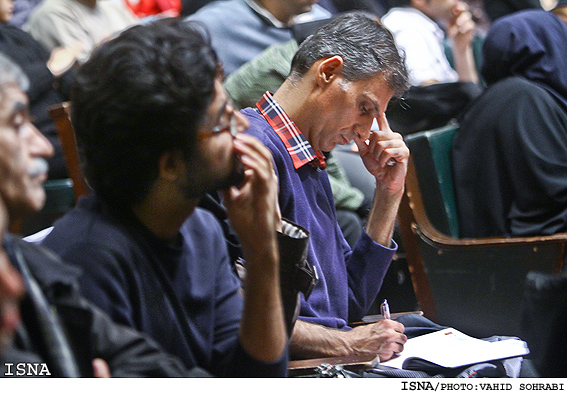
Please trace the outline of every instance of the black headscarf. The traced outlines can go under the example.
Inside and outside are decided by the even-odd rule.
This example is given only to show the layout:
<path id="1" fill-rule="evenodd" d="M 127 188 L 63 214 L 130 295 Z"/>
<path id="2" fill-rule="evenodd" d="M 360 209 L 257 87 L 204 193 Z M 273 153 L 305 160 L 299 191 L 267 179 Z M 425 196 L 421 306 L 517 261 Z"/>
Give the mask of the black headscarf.
<path id="1" fill-rule="evenodd" d="M 498 20 L 493 24 L 486 38 L 483 48 L 483 57 L 484 61 L 481 72 L 486 82 L 490 84 L 511 76 L 520 76 L 538 84 L 544 88 L 567 105 L 567 25 L 552 13 L 541 10 L 529 10 L 516 13 Z"/>
<path id="2" fill-rule="evenodd" d="M 453 142 L 453 172 L 462 237 L 547 235 L 567 231 L 567 25 L 552 13 L 544 11 L 523 11 L 498 20 L 489 31 L 485 41 L 483 75 L 489 85 L 468 109 L 460 122 L 460 129 Z"/>

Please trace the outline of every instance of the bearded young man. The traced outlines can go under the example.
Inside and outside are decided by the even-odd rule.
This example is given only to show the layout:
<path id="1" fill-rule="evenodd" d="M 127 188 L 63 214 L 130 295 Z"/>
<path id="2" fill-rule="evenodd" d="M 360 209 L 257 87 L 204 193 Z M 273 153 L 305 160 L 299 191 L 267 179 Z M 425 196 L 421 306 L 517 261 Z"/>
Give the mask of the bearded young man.
<path id="1" fill-rule="evenodd" d="M 84 294 L 118 322 L 148 334 L 169 352 L 180 357 L 187 367 L 199 366 L 218 376 L 285 376 L 287 363 L 286 337 L 280 292 L 277 231 L 281 226 L 277 202 L 277 183 L 269 152 L 257 139 L 241 134 L 249 123 L 235 110 L 222 86 L 222 72 L 215 53 L 199 28 L 192 24 L 171 19 L 132 28 L 98 48 L 78 72 L 74 94 L 72 116 L 87 180 L 94 192 L 56 224 L 43 244 L 62 256 L 64 260 L 84 270 L 81 281 Z M 240 291 L 241 283 L 232 270 L 220 225 L 211 214 L 197 207 L 202 195 L 218 189 L 222 190 L 230 221 L 242 241 L 247 267 L 244 297 Z"/>

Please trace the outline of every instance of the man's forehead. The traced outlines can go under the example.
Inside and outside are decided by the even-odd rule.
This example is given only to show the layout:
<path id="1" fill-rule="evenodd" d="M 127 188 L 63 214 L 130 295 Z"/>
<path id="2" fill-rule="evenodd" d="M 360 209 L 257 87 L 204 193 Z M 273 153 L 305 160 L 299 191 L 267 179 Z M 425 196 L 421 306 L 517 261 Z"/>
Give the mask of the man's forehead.
<path id="1" fill-rule="evenodd" d="M 379 75 L 377 76 L 352 82 L 350 87 L 352 92 L 356 95 L 357 99 L 369 101 L 383 111 L 386 108 L 382 108 L 391 98 L 393 96 L 393 92 L 389 87 L 383 76 Z"/>
<path id="2" fill-rule="evenodd" d="M 13 114 L 24 110 L 28 107 L 28 99 L 26 94 L 21 90 L 17 84 L 13 83 L 8 83 L 1 87 L 0 88 L 0 121 L 4 122 L 10 118 Z"/>

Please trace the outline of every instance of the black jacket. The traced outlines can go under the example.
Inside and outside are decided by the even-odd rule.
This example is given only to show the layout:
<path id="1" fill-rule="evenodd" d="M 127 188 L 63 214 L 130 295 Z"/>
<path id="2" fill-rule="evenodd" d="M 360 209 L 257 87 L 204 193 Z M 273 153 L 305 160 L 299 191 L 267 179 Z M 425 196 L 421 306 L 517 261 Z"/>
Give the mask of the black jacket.
<path id="1" fill-rule="evenodd" d="M 80 271 L 61 263 L 56 255 L 38 245 L 27 243 L 11 235 L 5 235 L 4 244 L 14 265 L 20 270 L 19 265 L 13 251 L 18 248 L 32 275 L 40 286 L 50 306 L 55 309 L 81 375 L 87 377 L 92 376 L 92 360 L 97 357 L 105 360 L 108 364 L 113 377 L 162 377 L 207 376 L 199 369 L 187 371 L 179 360 L 163 352 L 159 346 L 136 331 L 115 323 L 105 314 L 85 299 L 79 294 L 76 279 Z M 42 337 L 42 323 L 35 319 L 34 305 L 30 297 L 26 297 L 21 304 L 22 323 L 18 331 L 12 348 L 4 352 L 0 359 L 0 376 L 4 376 L 6 371 L 6 363 L 30 362 L 34 361 L 46 363 L 52 377 L 59 377 L 61 359 L 46 346 L 46 338 Z"/>

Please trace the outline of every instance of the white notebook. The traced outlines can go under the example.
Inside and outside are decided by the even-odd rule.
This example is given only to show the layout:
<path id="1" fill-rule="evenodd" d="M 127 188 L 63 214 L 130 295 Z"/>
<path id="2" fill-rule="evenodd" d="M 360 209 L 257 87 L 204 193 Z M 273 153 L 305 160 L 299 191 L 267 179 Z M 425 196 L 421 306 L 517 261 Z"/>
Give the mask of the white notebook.
<path id="1" fill-rule="evenodd" d="M 513 338 L 492 342 L 471 337 L 452 328 L 442 330 L 407 340 L 401 354 L 388 361 L 379 364 L 383 366 L 406 369 L 418 369 L 426 365 L 453 368 L 495 360 L 527 355 L 529 351 L 526 342 Z"/>

